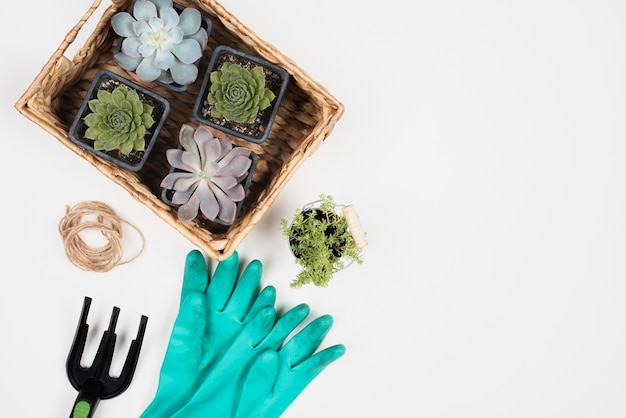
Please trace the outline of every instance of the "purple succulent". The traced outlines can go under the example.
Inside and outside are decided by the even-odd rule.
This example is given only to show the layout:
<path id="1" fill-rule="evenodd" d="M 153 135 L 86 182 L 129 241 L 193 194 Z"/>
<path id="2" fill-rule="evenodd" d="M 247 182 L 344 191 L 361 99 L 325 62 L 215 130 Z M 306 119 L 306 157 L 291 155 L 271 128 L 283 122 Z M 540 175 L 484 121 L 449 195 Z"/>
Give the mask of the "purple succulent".
<path id="1" fill-rule="evenodd" d="M 220 220 L 226 223 L 233 223 L 237 213 L 237 203 L 245 198 L 245 191 L 242 184 L 247 177 L 252 164 L 251 151 L 247 148 L 234 146 L 229 138 L 216 138 L 207 127 L 201 126 L 196 129 L 186 124 L 181 127 L 179 138 L 182 148 L 166 150 L 167 161 L 175 170 L 167 175 L 161 182 L 161 187 L 175 191 L 171 202 L 178 206 L 178 219 L 184 223 L 196 218 L 200 212 L 209 220 Z"/>

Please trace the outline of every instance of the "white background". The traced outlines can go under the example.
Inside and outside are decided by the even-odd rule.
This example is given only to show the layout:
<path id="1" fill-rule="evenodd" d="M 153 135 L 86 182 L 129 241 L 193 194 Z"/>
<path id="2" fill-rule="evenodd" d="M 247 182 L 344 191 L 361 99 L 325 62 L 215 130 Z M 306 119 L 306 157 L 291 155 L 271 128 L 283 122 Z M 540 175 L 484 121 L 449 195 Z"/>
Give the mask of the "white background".
<path id="1" fill-rule="evenodd" d="M 351 2 L 343 1 L 225 0 L 221 3 L 256 33 L 291 58 L 346 106 L 345 115 L 316 153 L 306 161 L 238 250 L 244 262 L 258 257 L 264 264 L 263 284 L 277 287 L 279 308 L 307 302 L 314 316 L 330 313 L 336 321 L 323 346 L 344 343 L 348 352 L 316 378 L 282 416 L 290 418 L 339 417 L 515 418 L 520 417 L 626 417 L 626 263 L 626 163 L 626 24 L 626 2 L 615 0 L 475 0 Z M 143 313 L 150 318 L 137 372 L 129 389 L 117 398 L 100 403 L 98 417 L 138 417 L 154 395 L 158 373 L 176 313 L 185 255 L 194 247 L 174 229 L 12 107 L 87 8 L 91 0 L 34 0 L 5 10 L 0 28 L 3 56 L 0 81 L 3 128 L 0 311 L 0 416 L 67 417 L 76 394 L 65 374 L 65 361 L 85 295 L 94 298 L 89 320 L 97 342 L 114 305 L 119 306 L 117 368 Z M 322 193 L 331 193 L 339 202 L 355 204 L 369 240 L 364 263 L 337 274 L 328 289 L 288 287 L 298 270 L 279 231 L 279 220 Z M 106 273 L 86 273 L 67 261 L 57 227 L 66 206 L 89 200 L 105 201 L 144 233 L 147 245 L 139 259 Z M 128 231 L 126 247 L 130 253 L 137 240 Z"/>

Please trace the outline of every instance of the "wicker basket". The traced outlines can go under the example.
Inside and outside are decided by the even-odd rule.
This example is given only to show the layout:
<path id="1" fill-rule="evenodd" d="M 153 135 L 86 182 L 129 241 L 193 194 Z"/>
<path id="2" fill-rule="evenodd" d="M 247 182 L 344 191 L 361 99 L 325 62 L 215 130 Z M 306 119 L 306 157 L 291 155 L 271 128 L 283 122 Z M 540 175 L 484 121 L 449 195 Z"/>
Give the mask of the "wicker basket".
<path id="1" fill-rule="evenodd" d="M 344 111 L 343 105 L 292 61 L 260 38 L 214 0 L 181 0 L 176 3 L 198 9 L 212 20 L 213 26 L 200 68 L 200 75 L 205 71 L 214 48 L 220 45 L 228 45 L 248 53 L 258 55 L 290 72 L 291 78 L 268 140 L 262 144 L 253 144 L 233 138 L 234 143 L 251 148 L 259 157 L 258 164 L 238 220 L 228 227 L 195 221 L 184 224 L 177 220 L 175 210 L 160 200 L 160 181 L 168 173 L 169 165 L 165 157 L 166 149 L 178 147 L 178 130 L 183 123 L 198 125 L 191 114 L 202 80 L 201 75 L 186 92 L 175 92 L 151 83 L 147 84 L 118 67 L 113 58 L 117 37 L 110 26 L 110 18 L 120 10 L 129 10 L 133 0 L 113 0 L 98 22 L 93 32 L 72 60 L 65 57 L 64 52 L 75 40 L 79 30 L 100 5 L 100 0 L 96 0 L 80 22 L 72 29 L 27 90 L 15 105 L 18 111 L 45 129 L 72 151 L 82 157 L 148 207 L 210 257 L 220 260 L 230 256 L 275 200 L 282 189 L 305 159 L 309 157 L 329 135 Z M 119 168 L 73 144 L 68 137 L 68 130 L 97 71 L 104 68 L 109 69 L 153 90 L 170 101 L 171 111 L 149 160 L 140 172 L 132 172 Z"/>

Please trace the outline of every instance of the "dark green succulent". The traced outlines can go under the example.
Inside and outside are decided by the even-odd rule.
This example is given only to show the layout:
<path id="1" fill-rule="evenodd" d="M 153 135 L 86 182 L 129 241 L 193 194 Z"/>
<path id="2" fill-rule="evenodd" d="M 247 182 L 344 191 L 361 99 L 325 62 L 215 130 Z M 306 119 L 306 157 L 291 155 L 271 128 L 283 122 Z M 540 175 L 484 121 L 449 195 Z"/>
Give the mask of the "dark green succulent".
<path id="1" fill-rule="evenodd" d="M 98 90 L 96 99 L 92 99 L 87 103 L 91 112 L 85 116 L 84 121 L 88 128 L 84 134 L 85 138 L 94 140 L 94 149 L 108 151 L 119 149 L 122 154 L 128 155 L 134 150 L 141 151 L 145 150 L 145 132 L 155 123 L 152 114 L 153 107 L 142 102 L 137 92 L 124 86 L 118 86 L 112 92 L 105 90 Z"/>
<path id="2" fill-rule="evenodd" d="M 265 75 L 262 67 L 258 66 L 248 70 L 236 64 L 225 62 L 220 70 L 211 72 L 210 76 L 211 86 L 207 99 L 212 106 L 210 115 L 215 118 L 224 118 L 229 121 L 247 123 L 252 123 L 260 110 L 267 108 L 275 97 L 274 93 L 265 87 Z"/>

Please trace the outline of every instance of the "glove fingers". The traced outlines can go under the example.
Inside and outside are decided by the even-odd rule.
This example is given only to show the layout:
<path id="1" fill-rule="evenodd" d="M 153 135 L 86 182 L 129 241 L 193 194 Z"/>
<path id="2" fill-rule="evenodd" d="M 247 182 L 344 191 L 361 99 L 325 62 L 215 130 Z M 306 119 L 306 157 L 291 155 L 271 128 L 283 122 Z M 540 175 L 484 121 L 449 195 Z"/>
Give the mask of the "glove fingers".
<path id="1" fill-rule="evenodd" d="M 270 307 L 274 306 L 276 299 L 276 289 L 272 286 L 267 286 L 262 290 L 256 298 L 252 306 L 247 314 L 243 319 L 243 322 L 246 323 L 250 321 L 260 310 L 266 307 Z"/>
<path id="2" fill-rule="evenodd" d="M 269 402 L 259 403 L 257 411 L 259 411 L 257 415 L 250 415 L 250 417 L 254 416 L 265 417 L 279 417 L 286 409 L 314 379 L 317 375 L 331 363 L 340 357 L 345 353 L 345 347 L 342 345 L 336 345 L 323 350 L 302 362 L 293 368 L 287 368 L 282 364 L 272 391 L 272 395 Z M 284 361 L 281 354 L 281 362 L 285 362 Z"/>
<path id="3" fill-rule="evenodd" d="M 274 307 L 265 307 L 258 312 L 244 327 L 233 343 L 233 347 L 237 347 L 245 348 L 246 351 L 251 351 L 258 346 L 269 333 L 276 320 L 276 312 Z"/>
<path id="4" fill-rule="evenodd" d="M 312 355 L 319 346 L 333 324 L 333 318 L 329 315 L 324 315 L 315 319 L 288 341 L 280 350 L 281 356 L 287 360 L 289 367 L 294 367 L 302 361 Z"/>
<path id="5" fill-rule="evenodd" d="M 298 395 L 304 390 L 307 385 L 311 382 L 330 364 L 342 356 L 345 352 L 345 347 L 340 344 L 327 348 L 312 356 L 290 369 L 282 370 L 279 374 L 274 387 L 274 393 L 285 393 L 284 399 L 290 403 Z M 289 399 L 290 395 L 293 399 Z"/>
<path id="6" fill-rule="evenodd" d="M 213 380 L 217 382 L 222 377 L 228 380 L 232 380 L 235 374 L 243 375 L 245 364 L 257 354 L 259 350 L 257 347 L 260 343 L 269 333 L 275 321 L 276 313 L 274 307 L 265 307 L 258 312 L 240 331 L 229 346 L 224 348 L 219 357 L 219 361 L 210 373 Z"/>
<path id="7" fill-rule="evenodd" d="M 185 263 L 183 281 L 180 301 L 181 305 L 189 293 L 194 292 L 198 292 L 203 293 L 206 289 L 208 282 L 208 277 L 207 266 L 203 254 L 197 250 L 192 250 L 187 254 Z"/>
<path id="8" fill-rule="evenodd" d="M 246 266 L 237 283 L 231 297 L 228 301 L 224 311 L 230 313 L 242 321 L 250 309 L 257 292 L 260 285 L 262 273 L 262 264 L 259 260 L 254 260 Z"/>
<path id="9" fill-rule="evenodd" d="M 217 311 L 221 312 L 225 307 L 233 291 L 237 279 L 239 266 L 239 260 L 238 253 L 235 251 L 231 256 L 224 260 L 219 262 L 209 283 L 207 291 L 207 297 L 208 305 L 212 311 Z"/>
<path id="10" fill-rule="evenodd" d="M 240 398 L 236 413 L 237 418 L 249 418 L 254 416 L 253 411 L 259 408 L 260 404 L 268 400 L 277 377 L 279 369 L 280 361 L 278 353 L 273 350 L 265 350 L 259 354 L 251 366 L 244 381 Z"/>
<path id="11" fill-rule="evenodd" d="M 184 411 L 191 415 L 191 411 L 202 409 L 202 405 L 207 403 L 207 400 L 219 398 L 232 403 L 231 408 L 237 403 L 233 401 L 245 376 L 246 365 L 250 363 L 258 352 L 256 346 L 269 332 L 275 320 L 276 313 L 274 307 L 266 307 L 259 312 L 241 331 L 233 341 L 231 345 L 222 352 L 219 359 L 188 403 L 179 413 Z"/>
<path id="12" fill-rule="evenodd" d="M 304 373 L 312 375 L 311 380 L 327 367 L 330 364 L 345 354 L 345 346 L 341 344 L 338 344 L 323 350 L 294 366 L 293 369 L 296 373 L 300 374 Z"/>
<path id="13" fill-rule="evenodd" d="M 262 347 L 266 349 L 271 349 L 278 350 L 284 342 L 287 337 L 303 322 L 310 312 L 309 306 L 306 304 L 300 304 L 291 309 L 282 316 L 281 316 L 273 327 L 269 334 L 262 343 Z"/>

